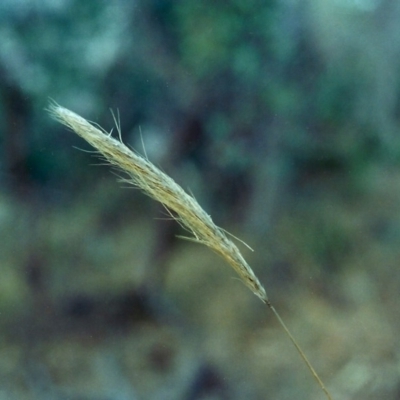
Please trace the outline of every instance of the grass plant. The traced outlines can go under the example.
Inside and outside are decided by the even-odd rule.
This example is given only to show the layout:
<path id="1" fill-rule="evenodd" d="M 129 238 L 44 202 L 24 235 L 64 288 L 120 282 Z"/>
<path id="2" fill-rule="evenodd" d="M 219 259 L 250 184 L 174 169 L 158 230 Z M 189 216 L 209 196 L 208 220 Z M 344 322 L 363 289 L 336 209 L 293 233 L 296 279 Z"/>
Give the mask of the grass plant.
<path id="1" fill-rule="evenodd" d="M 89 122 L 77 114 L 53 102 L 48 110 L 53 118 L 71 129 L 95 148 L 111 165 L 116 167 L 128 176 L 124 181 L 140 189 L 146 194 L 163 205 L 171 216 L 192 235 L 188 239 L 206 246 L 222 257 L 237 273 L 246 286 L 264 303 L 273 314 L 296 349 L 328 400 L 333 400 L 324 384 L 290 331 L 275 308 L 271 303 L 263 286 L 245 260 L 238 248 L 229 237 L 228 233 L 214 224 L 211 217 L 203 210 L 194 197 L 185 192 L 173 179 L 151 163 L 147 158 L 141 156 L 123 144 L 119 120 L 114 117 L 120 141 L 113 138 L 111 134 L 95 124 Z"/>

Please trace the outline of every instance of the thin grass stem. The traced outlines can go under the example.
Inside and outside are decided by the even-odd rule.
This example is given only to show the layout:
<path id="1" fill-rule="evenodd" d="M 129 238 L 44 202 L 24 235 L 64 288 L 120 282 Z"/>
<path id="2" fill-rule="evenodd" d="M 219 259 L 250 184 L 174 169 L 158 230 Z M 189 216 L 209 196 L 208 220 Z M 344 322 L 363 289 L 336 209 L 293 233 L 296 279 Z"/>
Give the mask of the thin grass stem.
<path id="1" fill-rule="evenodd" d="M 333 400 L 329 392 L 310 362 L 302 349 L 298 343 L 295 339 L 275 308 L 268 300 L 266 304 L 271 311 L 277 319 L 279 323 L 284 330 L 286 334 L 295 347 L 297 351 L 305 363 L 312 375 L 316 380 L 318 384 L 321 388 L 325 394 L 328 400 Z"/>

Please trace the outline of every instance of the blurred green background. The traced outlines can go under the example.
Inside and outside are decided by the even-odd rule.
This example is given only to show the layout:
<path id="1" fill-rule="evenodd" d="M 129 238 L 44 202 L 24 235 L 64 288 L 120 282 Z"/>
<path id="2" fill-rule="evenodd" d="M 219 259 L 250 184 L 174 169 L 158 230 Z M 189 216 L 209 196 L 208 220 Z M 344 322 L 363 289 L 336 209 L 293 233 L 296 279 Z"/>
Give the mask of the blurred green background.
<path id="1" fill-rule="evenodd" d="M 110 130 L 115 126 L 109 109 L 119 110 L 124 142 L 147 156 L 195 196 L 217 223 L 253 247 L 253 253 L 239 243 L 244 255 L 266 287 L 267 292 L 336 399 L 398 399 L 400 395 L 398 329 L 400 230 L 400 3 L 395 0 L 196 0 L 86 0 L 1 0 L 0 5 L 0 281 L 0 399 L 134 400 L 139 399 L 320 399 L 325 398 L 274 319 L 219 258 L 205 248 L 176 238 L 182 231 L 159 206 L 138 191 L 126 189 L 84 142 L 50 118 L 46 109 L 51 99 Z"/>

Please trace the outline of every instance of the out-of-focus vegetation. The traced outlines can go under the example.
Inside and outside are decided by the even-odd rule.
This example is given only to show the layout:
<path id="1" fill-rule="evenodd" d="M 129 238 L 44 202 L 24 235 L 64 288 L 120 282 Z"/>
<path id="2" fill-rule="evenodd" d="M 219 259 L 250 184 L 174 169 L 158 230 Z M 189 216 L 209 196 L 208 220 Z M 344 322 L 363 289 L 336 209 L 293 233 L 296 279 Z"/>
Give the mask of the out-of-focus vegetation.
<path id="1" fill-rule="evenodd" d="M 256 301 L 207 250 L 176 239 L 182 232 L 148 199 L 136 191 L 121 189 L 107 168 L 88 166 L 102 161 L 72 147 L 90 150 L 82 141 L 50 120 L 45 110 L 50 98 L 111 130 L 114 125 L 109 109 L 119 110 L 124 141 L 147 155 L 193 194 L 220 225 L 247 241 L 256 252 L 243 252 L 337 399 L 397 399 L 399 391 L 399 349 L 396 342 L 399 283 L 400 191 L 399 89 L 400 85 L 400 3 L 394 0 L 266 0 L 188 1 L 178 0 L 92 1 L 60 0 L 1 0 L 0 5 L 0 229 L 2 240 L 0 263 L 0 400 L 13 398 L 180 399 L 304 398 L 322 398 L 292 348 Z"/>

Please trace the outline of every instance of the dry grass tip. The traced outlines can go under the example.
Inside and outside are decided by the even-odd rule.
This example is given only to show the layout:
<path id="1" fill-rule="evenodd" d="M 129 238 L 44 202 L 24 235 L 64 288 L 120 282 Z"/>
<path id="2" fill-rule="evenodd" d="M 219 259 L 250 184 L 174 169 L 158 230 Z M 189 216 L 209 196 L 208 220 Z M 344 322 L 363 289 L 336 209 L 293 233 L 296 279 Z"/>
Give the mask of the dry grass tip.
<path id="1" fill-rule="evenodd" d="M 52 104 L 49 109 L 52 116 L 57 120 L 71 129 L 99 151 L 109 163 L 117 167 L 130 177 L 125 181 L 142 190 L 147 195 L 163 204 L 177 222 L 190 231 L 193 236 L 192 240 L 205 245 L 225 259 L 237 273 L 248 288 L 266 304 L 268 300 L 265 290 L 235 244 L 230 240 L 222 229 L 216 226 L 209 215 L 203 210 L 194 197 L 187 193 L 171 178 L 149 161 L 132 150 L 122 143 L 119 123 L 116 121 L 117 129 L 119 133 L 120 141 L 113 138 L 110 133 L 90 123 L 85 119 L 73 112 L 56 104 Z"/>

